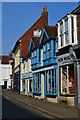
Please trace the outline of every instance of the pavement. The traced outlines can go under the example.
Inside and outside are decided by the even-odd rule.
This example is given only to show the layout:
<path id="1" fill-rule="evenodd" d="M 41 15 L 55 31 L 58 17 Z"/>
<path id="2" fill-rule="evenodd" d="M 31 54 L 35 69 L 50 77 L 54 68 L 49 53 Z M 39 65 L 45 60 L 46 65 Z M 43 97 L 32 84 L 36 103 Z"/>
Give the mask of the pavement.
<path id="1" fill-rule="evenodd" d="M 44 100 L 42 100 L 31 97 L 23 95 L 20 94 L 12 90 L 9 90 L 3 89 L 3 93 L 2 91 L 3 96 L 7 96 L 10 97 L 15 100 L 24 104 L 32 107 L 47 114 L 52 116 L 56 118 L 59 118 L 63 120 L 66 118 L 73 118 L 73 120 L 77 118 L 78 120 L 79 118 L 78 117 L 79 115 L 78 110 L 76 108 L 67 106 L 67 105 L 59 103 L 55 103 Z"/>

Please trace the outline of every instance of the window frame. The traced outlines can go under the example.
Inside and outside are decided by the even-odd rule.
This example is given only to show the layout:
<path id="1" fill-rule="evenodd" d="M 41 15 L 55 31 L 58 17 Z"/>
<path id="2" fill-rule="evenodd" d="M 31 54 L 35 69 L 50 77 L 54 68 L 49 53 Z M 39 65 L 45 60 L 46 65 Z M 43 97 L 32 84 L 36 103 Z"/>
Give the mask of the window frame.
<path id="1" fill-rule="evenodd" d="M 57 88 L 56 75 L 56 68 L 48 70 L 46 72 L 46 95 L 57 95 Z M 47 74 L 47 73 L 51 73 L 48 75 L 51 75 L 48 79 Z"/>
<path id="2" fill-rule="evenodd" d="M 41 92 L 41 74 L 39 73 L 34 73 L 33 76 L 33 93 L 40 94 Z M 37 78 L 39 79 L 36 79 Z"/>
<path id="3" fill-rule="evenodd" d="M 59 22 L 57 23 L 58 24 L 58 40 L 59 40 L 59 45 L 58 46 L 60 47 L 58 49 L 60 49 L 67 46 L 67 45 L 74 45 L 74 44 L 77 44 L 77 15 L 70 14 L 68 15 Z M 68 20 L 68 31 L 66 31 L 66 27 L 65 26 L 66 25 L 65 22 L 66 20 Z M 61 29 L 61 24 L 63 24 L 63 32 L 61 34 L 60 29 Z M 74 26 L 72 30 L 72 18 L 73 18 L 73 26 Z M 63 44 L 61 44 L 61 41 L 64 41 Z M 63 40 L 60 39 L 63 38 Z M 69 38 L 66 40 L 66 38 Z M 67 37 L 66 36 L 67 36 Z M 66 38 L 65 37 L 66 37 Z"/>

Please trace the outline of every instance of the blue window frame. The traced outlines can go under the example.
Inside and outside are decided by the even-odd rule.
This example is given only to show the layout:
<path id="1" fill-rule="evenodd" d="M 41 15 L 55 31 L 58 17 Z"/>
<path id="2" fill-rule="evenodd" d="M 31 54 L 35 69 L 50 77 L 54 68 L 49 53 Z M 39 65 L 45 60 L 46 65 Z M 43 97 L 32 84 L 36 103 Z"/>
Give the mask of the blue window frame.
<path id="1" fill-rule="evenodd" d="M 37 54 L 35 49 L 31 54 L 32 62 L 30 63 L 35 64 L 37 61 Z"/>
<path id="2" fill-rule="evenodd" d="M 56 53 L 56 44 L 55 46 L 56 42 L 54 39 L 54 50 L 53 48 L 54 51 L 53 52 L 55 57 Z"/>
<path id="3" fill-rule="evenodd" d="M 41 49 L 39 49 L 39 62 L 41 62 Z"/>
<path id="4" fill-rule="evenodd" d="M 57 90 L 56 81 L 56 69 L 51 69 L 53 70 L 47 70 L 46 73 L 46 94 L 48 95 L 50 95 L 48 94 L 53 95 L 57 93 L 56 88 Z"/>
<path id="5" fill-rule="evenodd" d="M 44 51 L 43 58 L 45 61 L 46 57 L 46 45 L 47 44 L 43 45 L 43 53 Z"/>
<path id="6" fill-rule="evenodd" d="M 51 44 L 50 40 L 47 44 L 47 58 L 50 58 L 51 56 Z"/>
<path id="7" fill-rule="evenodd" d="M 34 73 L 33 76 L 33 92 L 36 93 L 41 93 L 41 74 L 39 73 Z"/>

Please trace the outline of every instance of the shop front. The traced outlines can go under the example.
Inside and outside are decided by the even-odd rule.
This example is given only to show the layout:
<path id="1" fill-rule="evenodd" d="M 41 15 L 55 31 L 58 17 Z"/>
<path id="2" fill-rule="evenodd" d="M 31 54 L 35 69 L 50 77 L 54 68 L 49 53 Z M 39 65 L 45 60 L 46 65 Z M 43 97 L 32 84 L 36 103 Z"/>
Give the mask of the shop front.
<path id="1" fill-rule="evenodd" d="M 30 72 L 31 73 L 26 73 L 21 75 L 21 79 L 22 87 L 22 94 L 29 95 L 30 96 L 31 95 L 32 97 L 32 85 L 33 87 L 32 80 L 32 73 Z"/>
<path id="2" fill-rule="evenodd" d="M 33 71 L 33 93 L 34 97 L 41 99 L 45 99 L 52 102 L 57 102 L 57 98 L 58 88 L 58 80 L 57 76 L 58 78 L 57 71 L 57 65 L 52 66 L 43 68 Z"/>
<path id="3" fill-rule="evenodd" d="M 69 54 L 70 53 L 68 53 L 58 56 L 57 57 L 58 62 L 59 74 L 59 101 L 66 103 L 67 105 L 74 106 L 74 102 L 75 90 L 75 86 L 74 71 L 74 64 Z"/>

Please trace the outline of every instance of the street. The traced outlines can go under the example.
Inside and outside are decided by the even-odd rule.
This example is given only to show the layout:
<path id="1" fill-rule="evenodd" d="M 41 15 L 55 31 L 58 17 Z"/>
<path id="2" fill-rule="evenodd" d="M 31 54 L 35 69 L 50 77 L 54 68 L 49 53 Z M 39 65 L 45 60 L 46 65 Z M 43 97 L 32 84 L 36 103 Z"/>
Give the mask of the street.
<path id="1" fill-rule="evenodd" d="M 41 112 L 34 109 L 21 103 L 14 101 L 7 97 L 3 97 L 2 100 L 2 116 L 3 120 L 5 118 L 51 118 L 49 116 L 44 114 L 45 113 L 41 113 Z"/>

